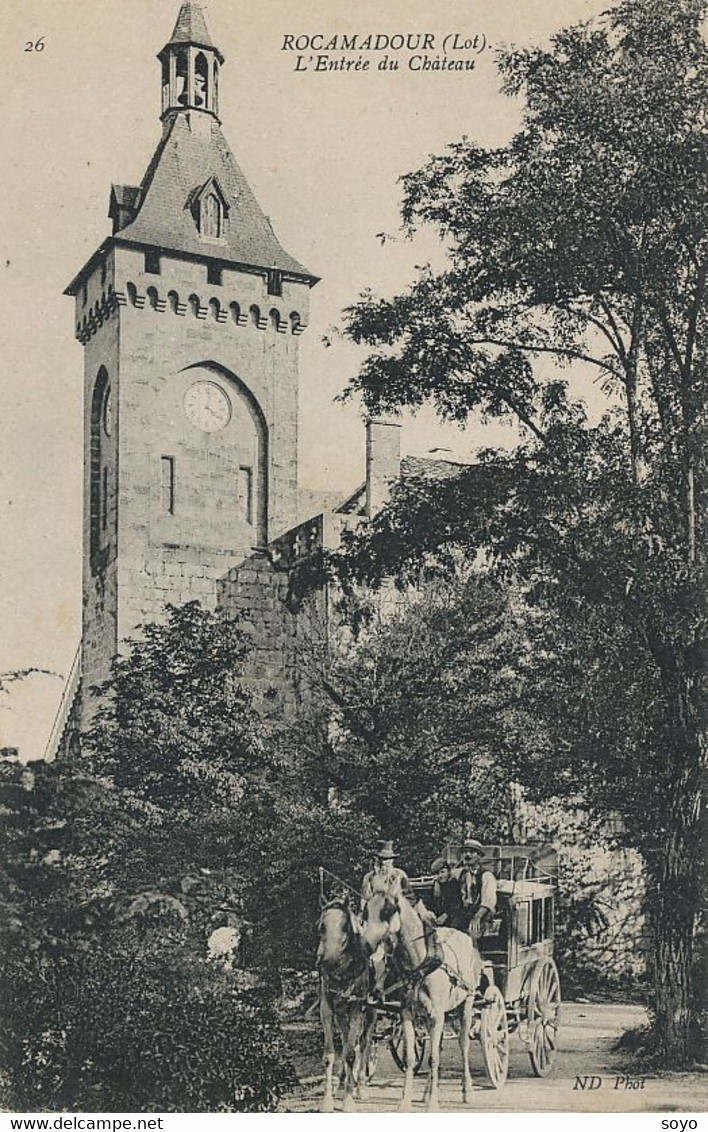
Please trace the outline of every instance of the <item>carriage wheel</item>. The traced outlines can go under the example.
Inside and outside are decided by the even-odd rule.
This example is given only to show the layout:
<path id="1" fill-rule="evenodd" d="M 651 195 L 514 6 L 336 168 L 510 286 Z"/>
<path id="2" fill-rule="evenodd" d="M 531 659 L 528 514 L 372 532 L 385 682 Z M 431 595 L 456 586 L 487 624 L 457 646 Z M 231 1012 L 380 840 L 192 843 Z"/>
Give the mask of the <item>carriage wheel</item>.
<path id="1" fill-rule="evenodd" d="M 398 1069 L 404 1073 L 406 1069 L 406 1057 L 405 1042 L 401 1020 L 398 1016 L 394 1023 L 391 1035 L 388 1042 L 391 1055 Z M 427 1032 L 416 1027 L 415 1033 L 414 1056 L 414 1072 L 417 1076 L 422 1071 L 427 1045 Z"/>
<path id="2" fill-rule="evenodd" d="M 539 1077 L 545 1077 L 551 1070 L 556 1052 L 561 1000 L 560 978 L 553 958 L 546 957 L 537 964 L 533 971 L 528 999 L 527 1018 L 529 1054 L 534 1074 Z"/>
<path id="3" fill-rule="evenodd" d="M 485 1002 L 482 1008 L 479 1035 L 485 1068 L 489 1081 L 495 1089 L 500 1089 L 506 1081 L 508 1073 L 509 1051 L 509 1037 L 506 1007 L 501 991 L 497 986 L 491 986 L 485 994 Z"/>

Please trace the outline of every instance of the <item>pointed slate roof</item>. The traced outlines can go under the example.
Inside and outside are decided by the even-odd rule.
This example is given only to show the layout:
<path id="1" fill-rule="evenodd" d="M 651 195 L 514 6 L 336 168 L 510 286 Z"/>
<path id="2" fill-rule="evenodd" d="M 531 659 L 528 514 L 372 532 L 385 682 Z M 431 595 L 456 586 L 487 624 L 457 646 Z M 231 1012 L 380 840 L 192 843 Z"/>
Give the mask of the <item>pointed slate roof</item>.
<path id="1" fill-rule="evenodd" d="M 181 7 L 173 32 L 168 44 L 189 43 L 210 48 L 216 50 L 207 27 L 204 15 L 199 4 L 191 0 L 185 0 Z"/>
<path id="2" fill-rule="evenodd" d="M 319 279 L 282 248 L 267 217 L 263 213 L 229 147 L 217 118 L 210 112 L 187 108 L 184 113 L 175 109 L 164 117 L 164 133 L 140 186 L 113 185 L 109 213 L 114 222 L 113 236 L 103 243 L 68 286 L 65 293 L 76 294 L 86 276 L 111 244 L 123 242 L 161 249 L 191 258 L 210 259 L 244 268 L 273 269 L 298 277 L 313 286 Z M 213 51 L 223 63 L 223 57 L 212 41 L 201 7 L 195 0 L 183 0 L 171 39 L 157 57 L 163 58 L 173 45 L 190 44 Z M 224 204 L 225 219 L 222 238 L 206 241 L 199 233 L 192 205 L 210 181 L 216 182 Z"/>
<path id="3" fill-rule="evenodd" d="M 316 281 L 316 277 L 282 248 L 267 217 L 263 213 L 230 149 L 217 119 L 205 117 L 197 130 L 187 114 L 179 113 L 165 126 L 165 132 L 141 185 L 137 212 L 132 220 L 116 234 L 120 238 L 185 253 L 269 269 L 274 268 Z M 190 205 L 195 195 L 212 178 L 216 178 L 229 206 L 222 239 L 217 242 L 205 241 L 199 234 Z"/>

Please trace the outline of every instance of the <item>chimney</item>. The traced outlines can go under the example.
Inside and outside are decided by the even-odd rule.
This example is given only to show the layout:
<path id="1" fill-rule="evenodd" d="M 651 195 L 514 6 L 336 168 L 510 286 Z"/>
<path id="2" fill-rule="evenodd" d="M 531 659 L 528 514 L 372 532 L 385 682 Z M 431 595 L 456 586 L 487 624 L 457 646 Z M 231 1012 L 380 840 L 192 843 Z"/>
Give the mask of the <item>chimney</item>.
<path id="1" fill-rule="evenodd" d="M 391 483 L 400 479 L 400 436 L 401 424 L 395 421 L 369 418 L 366 422 L 366 515 L 370 518 L 383 508 L 389 499 Z"/>

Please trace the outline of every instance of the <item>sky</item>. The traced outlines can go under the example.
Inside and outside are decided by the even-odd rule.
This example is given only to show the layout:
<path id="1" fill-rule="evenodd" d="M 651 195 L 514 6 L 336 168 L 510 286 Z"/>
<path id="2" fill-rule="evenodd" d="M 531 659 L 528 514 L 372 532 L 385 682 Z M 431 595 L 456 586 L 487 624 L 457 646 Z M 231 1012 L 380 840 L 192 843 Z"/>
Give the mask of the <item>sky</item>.
<path id="1" fill-rule="evenodd" d="M 364 354 L 337 334 L 342 312 L 366 288 L 389 295 L 414 279 L 417 266 L 440 255 L 432 235 L 412 243 L 399 236 L 400 177 L 465 134 L 484 145 L 503 144 L 518 123 L 519 105 L 500 94 L 493 53 L 502 44 L 532 45 L 561 27 L 589 18 L 607 6 L 597 0 L 311 0 L 263 0 L 258 6 L 239 0 L 211 0 L 203 6 L 213 40 L 227 58 L 220 80 L 221 122 L 233 150 L 282 245 L 322 280 L 312 292 L 310 327 L 300 339 L 300 484 L 304 489 L 347 492 L 364 480 L 364 436 L 360 407 L 334 400 L 357 370 Z M 62 291 L 110 231 L 107 209 L 111 182 L 138 185 L 160 137 L 160 74 L 156 54 L 169 38 L 179 7 L 178 0 L 27 0 L 1 6 L 0 55 L 5 82 L 0 134 L 0 197 L 3 219 L 0 255 L 0 406 L 0 672 L 33 666 L 53 672 L 13 684 L 11 695 L 0 695 L 0 746 L 17 745 L 23 758 L 40 757 L 81 632 L 82 356 L 73 334 L 73 303 Z M 410 71 L 403 51 L 398 72 L 377 70 L 383 52 L 368 52 L 368 72 L 296 71 L 298 52 L 282 48 L 287 36 L 405 35 L 419 32 L 436 36 L 431 56 L 441 56 L 445 36 L 487 44 L 480 53 L 462 50 L 453 57 L 475 61 L 474 71 Z M 426 411 L 403 422 L 402 451 L 418 455 L 446 447 L 453 458 L 468 460 L 481 445 L 514 442 L 512 433 L 472 422 L 463 430 L 442 426 Z"/>

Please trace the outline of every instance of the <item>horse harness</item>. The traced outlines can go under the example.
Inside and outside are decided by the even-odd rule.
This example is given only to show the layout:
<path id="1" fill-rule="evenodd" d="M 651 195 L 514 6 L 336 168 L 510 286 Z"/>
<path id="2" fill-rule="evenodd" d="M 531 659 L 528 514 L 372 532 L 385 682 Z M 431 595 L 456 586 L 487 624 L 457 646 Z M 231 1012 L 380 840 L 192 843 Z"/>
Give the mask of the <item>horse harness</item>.
<path id="1" fill-rule="evenodd" d="M 411 942 L 425 938 L 426 946 L 426 953 L 421 962 L 408 970 L 403 960 L 403 950 L 399 941 L 391 956 L 399 977 L 396 982 L 386 988 L 388 994 L 407 987 L 413 988 L 436 970 L 443 970 L 453 986 L 458 986 L 470 994 L 475 994 L 476 990 L 468 985 L 444 960 L 442 947 L 436 929 L 430 924 L 425 923 L 422 936 L 415 937 Z M 348 892 L 361 898 L 362 894 L 352 886 L 323 867 L 319 867 L 320 897 L 324 910 L 329 907 L 348 905 Z M 355 985 L 368 968 L 368 963 L 364 961 L 350 982 L 348 989 L 341 990 L 328 986 L 327 993 L 340 1002 L 367 1004 L 370 1000 L 368 995 L 362 996 L 351 993 Z M 346 889 L 347 896 L 325 901 L 324 892 L 324 879 L 325 875 L 335 880 Z M 352 929 L 355 930 L 352 917 Z M 357 961 L 352 959 L 352 965 Z"/>

